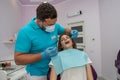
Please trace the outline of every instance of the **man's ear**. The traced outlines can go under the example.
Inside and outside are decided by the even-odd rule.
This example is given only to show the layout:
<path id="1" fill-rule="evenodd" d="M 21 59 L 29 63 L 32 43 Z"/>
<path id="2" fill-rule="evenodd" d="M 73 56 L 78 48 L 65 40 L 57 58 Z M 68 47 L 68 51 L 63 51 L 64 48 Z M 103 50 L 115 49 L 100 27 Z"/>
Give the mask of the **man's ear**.
<path id="1" fill-rule="evenodd" d="M 41 21 L 38 19 L 36 19 L 36 23 L 40 23 Z"/>

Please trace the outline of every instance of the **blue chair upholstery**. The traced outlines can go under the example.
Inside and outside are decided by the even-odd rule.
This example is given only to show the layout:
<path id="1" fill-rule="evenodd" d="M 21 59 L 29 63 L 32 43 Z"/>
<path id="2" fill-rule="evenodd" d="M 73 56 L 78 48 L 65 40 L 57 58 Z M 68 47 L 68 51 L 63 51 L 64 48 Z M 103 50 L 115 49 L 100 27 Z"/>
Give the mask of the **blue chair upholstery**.
<path id="1" fill-rule="evenodd" d="M 117 55 L 117 59 L 115 61 L 115 66 L 117 69 L 117 74 L 120 75 L 120 49 Z M 117 76 L 117 80 L 120 80 L 118 77 Z"/>

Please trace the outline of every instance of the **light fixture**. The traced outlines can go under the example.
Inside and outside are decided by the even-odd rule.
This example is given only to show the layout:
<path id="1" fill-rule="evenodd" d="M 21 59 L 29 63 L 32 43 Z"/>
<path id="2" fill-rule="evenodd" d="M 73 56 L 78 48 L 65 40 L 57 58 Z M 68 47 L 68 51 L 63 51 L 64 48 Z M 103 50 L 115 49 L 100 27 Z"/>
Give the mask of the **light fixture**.
<path id="1" fill-rule="evenodd" d="M 50 2 L 55 0 L 29 0 L 32 2 Z"/>

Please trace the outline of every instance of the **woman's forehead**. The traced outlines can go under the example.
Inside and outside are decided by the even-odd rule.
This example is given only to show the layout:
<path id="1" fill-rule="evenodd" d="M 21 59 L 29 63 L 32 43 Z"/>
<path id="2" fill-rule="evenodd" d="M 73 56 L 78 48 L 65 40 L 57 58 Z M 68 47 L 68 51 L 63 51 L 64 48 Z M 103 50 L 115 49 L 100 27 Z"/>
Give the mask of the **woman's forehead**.
<path id="1" fill-rule="evenodd" d="M 61 38 L 67 37 L 71 37 L 67 35 L 62 35 Z"/>

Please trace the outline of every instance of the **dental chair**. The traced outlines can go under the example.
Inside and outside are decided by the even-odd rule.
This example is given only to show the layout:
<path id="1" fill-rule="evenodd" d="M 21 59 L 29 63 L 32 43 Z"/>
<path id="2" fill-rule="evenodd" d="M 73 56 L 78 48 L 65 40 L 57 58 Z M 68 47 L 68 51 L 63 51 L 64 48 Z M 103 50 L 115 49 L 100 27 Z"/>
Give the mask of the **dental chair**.
<path id="1" fill-rule="evenodd" d="M 120 49 L 117 55 L 117 59 L 115 61 L 115 66 L 117 69 L 117 80 L 120 80 Z"/>
<path id="2" fill-rule="evenodd" d="M 92 72 L 93 76 L 93 80 L 97 80 L 97 76 L 98 78 L 97 73 L 94 67 L 91 65 Z"/>

